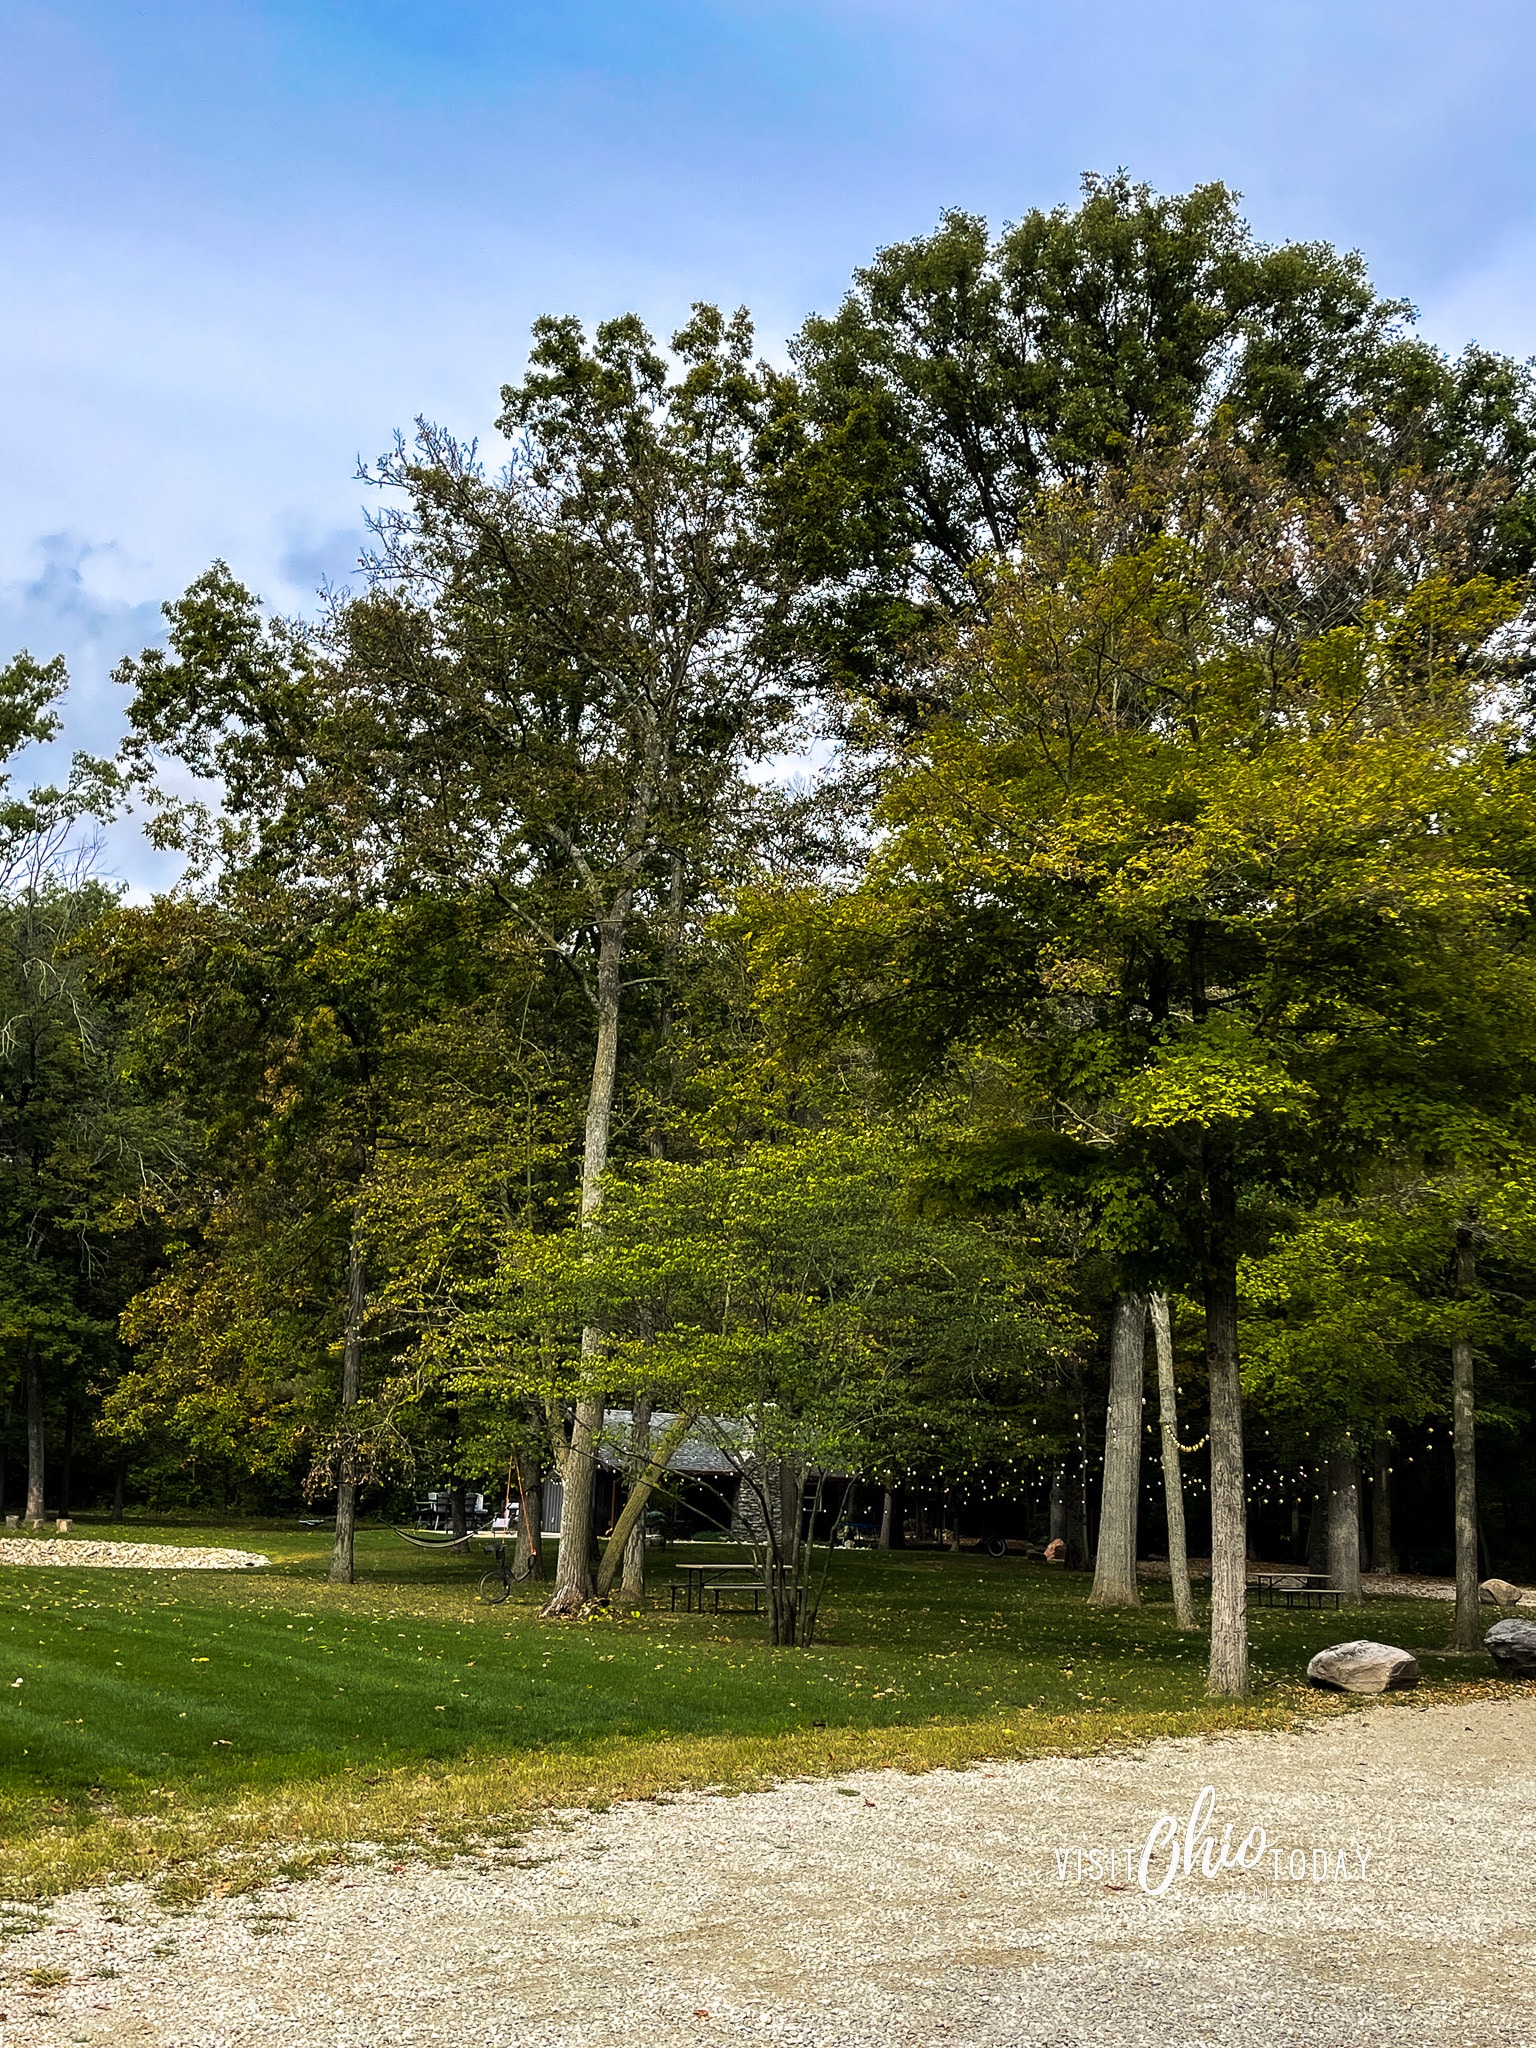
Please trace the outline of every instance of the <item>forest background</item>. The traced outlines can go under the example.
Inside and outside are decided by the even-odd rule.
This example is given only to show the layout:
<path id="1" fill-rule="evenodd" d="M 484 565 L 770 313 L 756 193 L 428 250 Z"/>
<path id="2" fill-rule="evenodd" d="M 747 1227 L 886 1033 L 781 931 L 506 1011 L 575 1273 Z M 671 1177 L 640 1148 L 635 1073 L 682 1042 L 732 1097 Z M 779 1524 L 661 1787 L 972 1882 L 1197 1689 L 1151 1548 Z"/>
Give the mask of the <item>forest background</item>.
<path id="1" fill-rule="evenodd" d="M 806 322 L 784 367 L 758 360 L 748 317 L 699 306 L 664 349 L 632 318 L 540 321 L 524 380 L 502 391 L 500 467 L 425 421 L 365 472 L 378 497 L 370 555 L 314 623 L 271 617 L 222 562 L 167 607 L 168 643 L 122 663 L 131 734 L 121 756 L 6 802 L 1 1063 L 6 1509 L 29 1518 L 86 1501 L 272 1510 L 336 1503 L 340 1576 L 359 1499 L 385 1511 L 427 1479 L 566 1487 L 554 1612 L 578 1612 L 633 1549 L 623 1524 L 594 1561 L 593 1479 L 608 1410 L 623 1407 L 636 1517 L 667 1446 L 646 1443 L 652 1412 L 752 1444 L 768 1524 L 813 1473 L 903 1498 L 1056 1504 L 1105 1601 L 1134 1599 L 1136 1546 L 1169 1547 L 1162 1488 L 1141 1478 L 1145 1332 L 1164 1318 L 1190 1468 L 1190 1540 L 1213 1557 L 1211 1684 L 1245 1689 L 1244 1559 L 1320 1548 L 1337 1571 L 1391 1560 L 1458 1572 L 1458 1636 L 1475 1629 L 1478 1575 L 1529 1570 L 1529 1311 L 1532 1283 L 1529 618 L 1536 418 L 1530 369 L 1475 347 L 1447 358 L 1350 258 L 1320 244 L 1262 246 L 1219 185 L 1167 199 L 1118 176 L 996 235 L 968 214 L 876 255 L 835 314 Z M 92 872 L 89 821 L 144 806 L 187 879 L 146 907 L 126 904 Z M 57 730 L 63 665 L 21 655 L 3 671 L 6 754 Z"/>

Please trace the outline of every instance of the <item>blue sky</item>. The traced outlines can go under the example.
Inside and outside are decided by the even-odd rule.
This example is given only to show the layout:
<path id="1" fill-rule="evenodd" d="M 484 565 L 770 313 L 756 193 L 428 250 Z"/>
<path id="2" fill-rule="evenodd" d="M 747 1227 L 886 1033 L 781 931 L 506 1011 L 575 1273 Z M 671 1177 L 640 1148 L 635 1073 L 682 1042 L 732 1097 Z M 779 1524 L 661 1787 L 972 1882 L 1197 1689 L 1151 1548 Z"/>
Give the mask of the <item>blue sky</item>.
<path id="1" fill-rule="evenodd" d="M 1001 220 L 1073 197 L 1080 172 L 1122 165 L 1166 191 L 1223 177 L 1266 238 L 1319 237 L 1364 250 L 1380 287 L 1418 303 L 1425 331 L 1452 348 L 1473 337 L 1521 356 L 1536 353 L 1536 236 L 1531 99 L 1536 13 L 1527 0 L 1226 0 L 834 0 L 812 6 L 761 0 L 433 0 L 200 0 L 138 5 L 0 0 L 0 357 L 5 487 L 0 497 L 0 651 L 66 652 L 76 677 L 71 740 L 107 748 L 119 715 L 107 669 L 158 631 L 158 605 L 219 554 L 277 606 L 302 608 L 322 575 L 343 578 L 357 548 L 361 494 L 352 470 L 420 411 L 466 433 L 487 433 L 500 383 L 520 370 L 529 320 L 550 309 L 597 317 L 634 306 L 665 332 L 697 296 L 752 306 L 770 354 L 809 310 L 834 305 L 854 265 L 958 204 Z M 141 885 L 167 871 L 120 832 L 112 856 Z"/>

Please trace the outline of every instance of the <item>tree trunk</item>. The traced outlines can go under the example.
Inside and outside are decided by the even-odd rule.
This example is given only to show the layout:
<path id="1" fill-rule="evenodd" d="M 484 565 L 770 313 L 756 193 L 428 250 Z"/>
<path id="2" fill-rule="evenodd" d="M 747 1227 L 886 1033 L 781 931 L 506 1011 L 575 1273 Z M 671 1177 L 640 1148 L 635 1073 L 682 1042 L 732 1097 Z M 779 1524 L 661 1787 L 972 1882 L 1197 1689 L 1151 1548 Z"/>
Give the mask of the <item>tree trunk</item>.
<path id="1" fill-rule="evenodd" d="M 803 1460 L 767 1461 L 761 1468 L 760 1506 L 764 1520 L 764 1574 L 769 1596 L 771 1643 L 777 1647 L 793 1647 L 802 1642 L 803 1544 L 807 1468 Z M 815 1501 L 820 1502 L 823 1483 L 818 1479 Z"/>
<path id="2" fill-rule="evenodd" d="M 894 1513 L 894 1492 L 890 1486 L 886 1486 L 883 1491 L 882 1512 L 878 1540 L 878 1548 L 887 1551 L 892 1547 L 892 1536 Z"/>
<path id="3" fill-rule="evenodd" d="M 597 1598 L 607 1597 L 627 1549 L 631 1532 L 636 1529 L 643 1531 L 644 1513 L 655 1486 L 664 1475 L 670 1460 L 684 1440 L 695 1419 L 691 1411 L 678 1415 L 657 1440 L 649 1446 L 646 1466 L 636 1475 L 628 1497 L 605 1547 L 596 1584 Z"/>
<path id="4" fill-rule="evenodd" d="M 1089 1604 L 1124 1607 L 1140 1605 L 1136 1565 L 1147 1307 L 1142 1295 L 1126 1292 L 1116 1299 L 1110 1349 L 1110 1382 L 1095 1576 Z"/>
<path id="5" fill-rule="evenodd" d="M 1207 1167 L 1211 1206 L 1211 1239 L 1203 1276 L 1206 1323 L 1205 1345 L 1210 1397 L 1211 1617 L 1208 1690 L 1217 1696 L 1242 1697 L 1248 1691 L 1248 1649 L 1246 1627 L 1246 1518 L 1243 1422 L 1237 1323 L 1238 1309 L 1234 1195 L 1224 1167 Z"/>
<path id="6" fill-rule="evenodd" d="M 1363 1599 L 1360 1568 L 1360 1514 L 1357 1461 L 1354 1452 L 1334 1452 L 1328 1456 L 1326 1478 L 1327 1491 L 1328 1573 L 1331 1584 L 1339 1591 L 1345 1604 L 1360 1605 Z"/>
<path id="7" fill-rule="evenodd" d="M 1086 1462 L 1080 1459 L 1078 1481 L 1069 1491 L 1066 1512 L 1066 1569 L 1077 1571 L 1091 1568 L 1092 1560 L 1088 1549 L 1086 1491 Z"/>
<path id="8" fill-rule="evenodd" d="M 543 1612 L 548 1617 L 579 1615 L 595 1593 L 591 1559 L 597 1443 L 602 1427 L 607 1397 L 591 1390 L 603 1355 L 606 1334 L 593 1326 L 583 1329 L 581 1343 L 583 1389 L 577 1401 L 572 1437 L 563 1472 L 563 1507 L 555 1586 Z M 624 891 L 599 928 L 596 1046 L 585 1120 L 580 1220 L 582 1229 L 594 1229 L 601 1206 L 617 1083 L 621 1011 L 621 974 L 630 896 Z"/>
<path id="9" fill-rule="evenodd" d="M 67 1518 L 71 1511 L 72 1483 L 72 1466 L 74 1442 L 75 1416 L 74 1403 L 66 1403 L 63 1449 L 60 1467 L 57 1507 L 57 1514 L 62 1518 Z"/>
<path id="10" fill-rule="evenodd" d="M 29 1344 L 27 1349 L 25 1375 L 26 1383 L 28 1468 L 25 1519 L 31 1526 L 40 1526 L 44 1520 L 45 1448 L 44 1396 L 40 1366 L 35 1348 Z"/>
<path id="11" fill-rule="evenodd" d="M 1157 1360 L 1162 1461 L 1167 1518 L 1169 1570 L 1176 1624 L 1182 1630 L 1196 1626 L 1188 1566 L 1181 1460 L 1178 1438 L 1177 1407 L 1169 1304 L 1165 1294 L 1152 1295 L 1150 1309 Z"/>
<path id="12" fill-rule="evenodd" d="M 631 1452 L 632 1487 L 644 1485 L 640 1509 L 624 1543 L 620 1584 L 621 1601 L 644 1601 L 646 1533 L 644 1507 L 662 1473 L 649 1474 L 652 1403 L 649 1395 L 636 1395 L 632 1415 Z M 672 855 L 669 911 L 661 960 L 660 998 L 657 1016 L 657 1048 L 664 1056 L 668 1074 L 667 1095 L 676 1063 L 669 1050 L 673 1029 L 673 989 L 681 943 L 684 862 L 681 855 Z M 666 1129 L 659 1122 L 651 1130 L 648 1147 L 653 1161 L 666 1158 Z M 648 1311 L 643 1329 L 648 1342 L 655 1336 Z M 606 1553 L 599 1571 L 599 1591 L 605 1590 Z"/>
<path id="13" fill-rule="evenodd" d="M 1049 1501 L 1048 1542 L 1061 1542 L 1066 1545 L 1068 1529 L 1068 1516 L 1066 1491 L 1062 1470 L 1058 1467 L 1053 1474 Z"/>
<path id="14" fill-rule="evenodd" d="M 642 1602 L 645 1591 L 645 1517 L 643 1509 L 637 1516 L 624 1544 L 620 1582 L 621 1598 L 626 1601 Z M 634 1402 L 631 1437 L 632 1467 L 631 1492 L 637 1488 L 646 1473 L 650 1460 L 650 1431 L 652 1404 L 649 1396 L 637 1395 Z M 651 1488 L 646 1486 L 645 1499 L 649 1499 Z"/>
<path id="15" fill-rule="evenodd" d="M 645 1596 L 645 1568 L 646 1532 L 643 1515 L 630 1530 L 625 1544 L 620 1575 L 620 1599 L 625 1602 L 641 1602 Z"/>
<path id="16" fill-rule="evenodd" d="M 1477 1651 L 1481 1646 L 1477 1536 L 1474 1374 L 1473 1350 L 1469 1335 L 1457 1338 L 1451 1346 L 1453 1417 L 1456 1600 L 1451 1648 Z M 1464 1224 L 1456 1234 L 1456 1281 L 1458 1292 L 1469 1297 L 1475 1283 L 1475 1254 L 1471 1230 Z"/>
<path id="17" fill-rule="evenodd" d="M 603 1396 L 584 1396 L 576 1402 L 570 1442 L 567 1446 L 562 1477 L 562 1504 L 555 1586 L 543 1613 L 547 1616 L 578 1616 L 595 1595 L 591 1555 L 593 1545 L 595 1480 L 598 1462 L 597 1447 L 606 1410 Z"/>
<path id="18" fill-rule="evenodd" d="M 340 1402 L 342 1422 L 338 1453 L 338 1477 L 335 1533 L 328 1574 L 330 1583 L 352 1583 L 355 1576 L 355 1531 L 357 1498 L 356 1455 L 346 1418 L 359 1400 L 363 1323 L 366 1300 L 364 1266 L 355 1222 L 348 1247 L 348 1299 L 344 1332 Z"/>
<path id="19" fill-rule="evenodd" d="M 7 1499 L 7 1446 L 13 1417 L 12 1400 L 7 1397 L 0 1412 L 0 1517 L 5 1513 Z"/>
<path id="20" fill-rule="evenodd" d="M 768 1472 L 770 1510 L 779 1547 L 791 1564 L 797 1559 L 803 1531 L 806 1470 L 800 1461 L 792 1460 L 771 1465 Z"/>
<path id="21" fill-rule="evenodd" d="M 1089 1511 L 1089 1468 L 1086 1425 L 1086 1393 L 1080 1369 L 1077 1374 L 1074 1395 L 1078 1403 L 1079 1445 L 1078 1468 L 1078 1484 L 1069 1515 L 1068 1546 L 1068 1563 L 1075 1569 L 1093 1569 L 1094 1559 L 1090 1548 L 1091 1530 Z"/>
<path id="22" fill-rule="evenodd" d="M 1325 1574 L 1328 1568 L 1328 1524 L 1326 1487 L 1318 1486 L 1314 1490 L 1309 1520 L 1306 1556 L 1306 1568 L 1310 1573 Z"/>
<path id="23" fill-rule="evenodd" d="M 542 1524 L 544 1472 L 541 1460 L 518 1451 L 515 1455 L 514 1462 L 519 1509 L 519 1519 L 513 1557 L 513 1570 L 534 1582 L 541 1581 L 544 1575 L 542 1548 Z"/>
<path id="24" fill-rule="evenodd" d="M 124 1466 L 118 1465 L 115 1476 L 111 1519 L 113 1523 L 121 1524 L 124 1519 L 126 1474 Z"/>
<path id="25" fill-rule="evenodd" d="M 454 1475 L 449 1488 L 449 1534 L 452 1539 L 462 1541 L 468 1537 L 468 1523 L 465 1480 Z"/>

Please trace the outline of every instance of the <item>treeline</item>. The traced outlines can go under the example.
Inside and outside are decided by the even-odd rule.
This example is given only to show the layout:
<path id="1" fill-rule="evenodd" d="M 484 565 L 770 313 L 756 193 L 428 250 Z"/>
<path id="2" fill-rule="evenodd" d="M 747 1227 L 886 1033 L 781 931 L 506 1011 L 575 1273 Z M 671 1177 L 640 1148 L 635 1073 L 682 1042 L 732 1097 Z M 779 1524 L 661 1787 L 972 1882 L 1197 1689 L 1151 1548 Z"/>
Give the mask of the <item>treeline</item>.
<path id="1" fill-rule="evenodd" d="M 758 360 L 749 319 L 701 305 L 663 351 L 636 319 L 538 322 L 525 378 L 502 391 L 503 467 L 426 423 L 366 473 L 378 503 L 358 581 L 305 623 L 271 617 L 222 563 L 166 608 L 167 642 L 121 664 L 129 733 L 119 759 L 10 804 L 0 972 L 8 1471 L 24 1451 L 30 1519 L 71 1457 L 98 1494 L 243 1505 L 303 1488 L 338 1508 L 334 1576 L 348 1577 L 359 1496 L 445 1474 L 532 1498 L 558 1469 L 565 1514 L 551 1613 L 639 1579 L 647 1495 L 682 1432 L 710 1432 L 747 1473 L 775 1553 L 775 1631 L 803 1640 L 812 1601 L 789 1500 L 812 1482 L 1017 1490 L 1054 1473 L 1105 1601 L 1133 1601 L 1143 1457 L 1162 1400 L 1169 1509 L 1189 1428 L 1208 1436 L 1212 1688 L 1246 1688 L 1244 1564 L 1253 1530 L 1316 1493 L 1336 1574 L 1360 1570 L 1361 1461 L 1374 1476 L 1376 1564 L 1391 1561 L 1387 1468 L 1438 1417 L 1454 1423 L 1454 1482 L 1430 1491 L 1457 1561 L 1459 1638 L 1476 1640 L 1476 1428 L 1524 1445 L 1535 1237 L 1531 570 L 1536 541 L 1536 387 L 1527 368 L 1474 347 L 1447 358 L 1349 257 L 1320 244 L 1260 245 L 1219 185 L 1167 199 L 1118 176 L 996 235 L 968 214 L 880 254 L 777 368 Z M 181 888 L 139 908 L 92 881 L 70 825 L 131 802 L 187 864 Z M 3 673 L 6 752 L 50 729 L 63 674 L 22 657 Z M 597 1558 L 593 1484 L 608 1410 L 627 1409 L 628 1504 Z M 1145 1412 L 1149 1304 L 1165 1337 Z"/>

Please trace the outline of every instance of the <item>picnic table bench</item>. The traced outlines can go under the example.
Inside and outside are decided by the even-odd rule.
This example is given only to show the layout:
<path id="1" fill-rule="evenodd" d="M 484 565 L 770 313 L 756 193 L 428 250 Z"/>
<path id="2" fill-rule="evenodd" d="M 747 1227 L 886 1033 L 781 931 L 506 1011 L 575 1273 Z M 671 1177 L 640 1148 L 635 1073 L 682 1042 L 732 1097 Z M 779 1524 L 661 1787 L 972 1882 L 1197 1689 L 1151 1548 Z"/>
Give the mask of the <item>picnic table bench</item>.
<path id="1" fill-rule="evenodd" d="M 1331 1604 L 1336 1610 L 1340 1607 L 1343 1595 L 1341 1590 L 1330 1583 L 1327 1574 L 1296 1571 L 1258 1574 L 1253 1581 L 1260 1605 L 1310 1608 L 1314 1606 L 1321 1609 Z"/>
<path id="2" fill-rule="evenodd" d="M 720 1592 L 736 1590 L 752 1593 L 752 1612 L 758 1613 L 764 1588 L 757 1564 L 717 1564 L 680 1563 L 678 1567 L 685 1596 L 685 1611 L 705 1612 L 706 1594 L 713 1593 L 713 1612 L 720 1613 Z M 675 1610 L 679 1581 L 673 1580 L 671 1587 L 671 1607 Z M 747 1611 L 739 1608 L 725 1611 Z"/>

